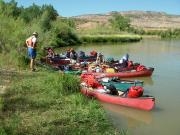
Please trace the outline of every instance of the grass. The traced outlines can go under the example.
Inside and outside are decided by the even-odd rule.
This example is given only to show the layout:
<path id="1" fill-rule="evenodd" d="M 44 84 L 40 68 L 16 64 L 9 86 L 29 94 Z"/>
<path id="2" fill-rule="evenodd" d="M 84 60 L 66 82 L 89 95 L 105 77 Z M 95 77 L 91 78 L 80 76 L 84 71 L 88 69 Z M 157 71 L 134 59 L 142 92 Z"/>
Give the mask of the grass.
<path id="1" fill-rule="evenodd" d="M 81 35 L 80 37 L 83 42 L 89 42 L 87 43 L 92 42 L 136 42 L 141 40 L 142 38 L 142 37 L 138 35 L 126 34 L 113 34 L 111 35 Z"/>
<path id="2" fill-rule="evenodd" d="M 10 86 L 6 91 L 6 93 L 0 96 L 0 134 L 5 135 L 12 134 L 16 135 L 19 134 L 23 135 L 28 134 L 35 135 L 50 134 L 54 135 L 59 134 L 64 134 L 68 135 L 77 134 L 75 135 L 82 134 L 87 135 L 91 134 L 98 135 L 106 135 L 113 134 L 115 135 L 122 134 L 115 129 L 107 118 L 104 110 L 96 100 L 92 100 L 85 97 L 79 92 L 79 80 L 77 76 L 70 75 L 66 75 L 55 72 L 48 72 L 43 70 L 35 73 L 29 72 L 17 72 L 13 74 L 12 73 Z M 4 74 L 1 74 L 2 79 Z"/>

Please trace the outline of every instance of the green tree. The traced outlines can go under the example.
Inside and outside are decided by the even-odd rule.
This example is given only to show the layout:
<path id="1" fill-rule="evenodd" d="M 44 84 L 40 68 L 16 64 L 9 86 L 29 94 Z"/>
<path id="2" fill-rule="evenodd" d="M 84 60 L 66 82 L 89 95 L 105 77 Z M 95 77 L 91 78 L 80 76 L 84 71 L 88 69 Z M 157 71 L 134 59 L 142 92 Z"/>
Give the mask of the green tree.
<path id="1" fill-rule="evenodd" d="M 117 29 L 121 31 L 125 31 L 129 29 L 130 27 L 130 20 L 129 19 L 124 17 L 121 15 L 117 13 L 113 13 L 113 18 L 109 20 L 113 28 Z"/>
<path id="2" fill-rule="evenodd" d="M 37 5 L 33 3 L 33 5 L 27 8 L 22 9 L 22 11 L 20 15 L 20 19 L 21 18 L 27 23 L 31 22 L 33 19 L 36 19 L 42 15 L 42 12 L 40 6 Z"/>
<path id="3" fill-rule="evenodd" d="M 46 11 L 48 14 L 50 20 L 52 20 L 52 21 L 57 19 L 58 14 L 56 10 L 54 9 L 52 5 L 43 5 L 42 8 L 42 13 L 44 13 Z"/>
<path id="4" fill-rule="evenodd" d="M 43 13 L 40 20 L 40 25 L 43 31 L 46 31 L 50 29 L 51 27 L 51 22 L 56 20 L 58 15 L 57 11 L 50 5 L 43 5 L 42 8 L 42 13 Z"/>
<path id="5" fill-rule="evenodd" d="M 6 15 L 6 16 L 10 17 L 11 16 L 15 18 L 17 18 L 21 12 L 21 8 L 18 8 L 17 6 L 17 2 L 14 1 L 16 0 L 11 0 L 11 1 L 6 3 L 2 0 L 0 0 L 0 14 Z"/>

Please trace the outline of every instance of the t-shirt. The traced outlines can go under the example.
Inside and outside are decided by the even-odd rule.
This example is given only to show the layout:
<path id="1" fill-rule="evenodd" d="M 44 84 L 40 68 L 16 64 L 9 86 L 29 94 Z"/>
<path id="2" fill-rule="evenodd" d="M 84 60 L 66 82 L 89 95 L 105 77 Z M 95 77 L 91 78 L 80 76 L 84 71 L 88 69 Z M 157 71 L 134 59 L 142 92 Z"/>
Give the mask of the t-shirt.
<path id="1" fill-rule="evenodd" d="M 32 36 L 32 42 L 35 43 L 37 42 L 37 38 L 34 36 Z"/>

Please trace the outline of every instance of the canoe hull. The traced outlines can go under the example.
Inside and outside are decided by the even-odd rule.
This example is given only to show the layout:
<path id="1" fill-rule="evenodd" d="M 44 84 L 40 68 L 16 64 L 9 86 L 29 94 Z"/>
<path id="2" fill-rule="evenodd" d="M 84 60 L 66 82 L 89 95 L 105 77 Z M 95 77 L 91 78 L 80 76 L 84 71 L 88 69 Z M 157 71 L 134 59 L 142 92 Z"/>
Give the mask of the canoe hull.
<path id="1" fill-rule="evenodd" d="M 87 96 L 94 97 L 98 100 L 101 101 L 113 104 L 124 106 L 130 107 L 143 110 L 149 111 L 153 109 L 155 105 L 155 98 L 150 96 L 151 97 L 147 97 L 131 98 L 118 96 L 114 96 L 109 94 L 103 93 L 101 93 L 94 89 L 95 90 L 88 90 L 90 89 L 86 87 L 82 87 L 81 89 L 81 93 L 82 93 Z"/>
<path id="2" fill-rule="evenodd" d="M 93 75 L 100 77 L 118 77 L 123 78 L 138 77 L 142 77 L 151 76 L 154 70 L 155 69 L 151 67 L 144 70 L 140 71 L 125 71 L 121 72 L 109 73 L 102 73 L 92 72 Z"/>
<path id="3" fill-rule="evenodd" d="M 66 58 L 68 59 L 64 58 L 56 58 L 52 59 L 44 57 L 45 58 L 41 58 L 40 61 L 42 62 L 53 66 L 66 65 L 70 64 L 70 59 Z"/>

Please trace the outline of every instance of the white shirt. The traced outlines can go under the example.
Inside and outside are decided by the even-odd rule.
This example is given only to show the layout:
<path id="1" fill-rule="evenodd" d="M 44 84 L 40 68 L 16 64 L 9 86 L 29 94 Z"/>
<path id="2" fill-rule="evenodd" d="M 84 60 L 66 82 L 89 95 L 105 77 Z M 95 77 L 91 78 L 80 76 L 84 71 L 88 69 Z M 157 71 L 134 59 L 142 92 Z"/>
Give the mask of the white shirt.
<path id="1" fill-rule="evenodd" d="M 32 42 L 35 43 L 37 42 L 37 39 L 33 34 L 32 38 Z"/>

